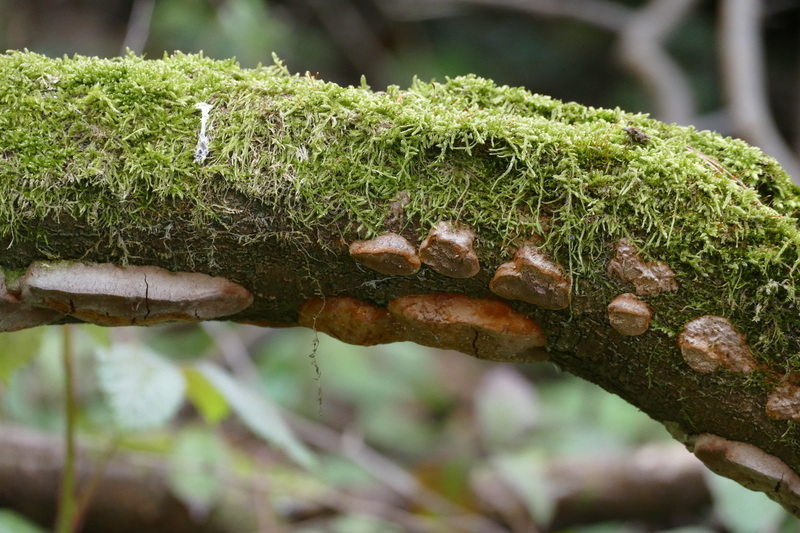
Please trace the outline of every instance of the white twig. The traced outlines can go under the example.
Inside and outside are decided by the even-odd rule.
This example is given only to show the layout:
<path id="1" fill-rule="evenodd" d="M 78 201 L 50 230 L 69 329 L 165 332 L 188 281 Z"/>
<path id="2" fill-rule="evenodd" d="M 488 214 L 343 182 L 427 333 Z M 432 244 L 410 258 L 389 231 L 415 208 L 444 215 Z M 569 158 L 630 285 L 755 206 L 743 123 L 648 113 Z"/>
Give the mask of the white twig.
<path id="1" fill-rule="evenodd" d="M 776 158 L 796 183 L 800 183 L 800 163 L 778 131 L 774 123 L 768 103 L 760 26 L 762 1 L 757 0 L 723 0 L 720 15 L 720 49 L 723 81 L 730 115 L 736 133 L 747 141 L 760 147 L 766 153 Z"/>
<path id="2" fill-rule="evenodd" d="M 646 6 L 637 10 L 629 20 L 620 34 L 618 53 L 624 65 L 640 78 L 654 100 L 657 117 L 661 120 L 685 125 L 692 123 L 696 112 L 695 100 L 691 84 L 681 68 L 664 49 L 665 42 L 677 26 L 696 4 L 696 0 L 651 0 Z"/>
<path id="3" fill-rule="evenodd" d="M 207 157 L 209 150 L 209 139 L 206 133 L 206 129 L 210 111 L 213 106 L 209 103 L 195 103 L 196 108 L 201 110 L 201 129 L 199 135 L 198 142 L 195 150 L 194 159 L 194 163 L 202 163 Z"/>
<path id="4" fill-rule="evenodd" d="M 149 35 L 151 21 L 154 8 L 155 0 L 135 0 L 133 4 L 124 42 L 121 48 L 120 55 L 125 55 L 129 49 L 138 55 L 142 54 Z"/>

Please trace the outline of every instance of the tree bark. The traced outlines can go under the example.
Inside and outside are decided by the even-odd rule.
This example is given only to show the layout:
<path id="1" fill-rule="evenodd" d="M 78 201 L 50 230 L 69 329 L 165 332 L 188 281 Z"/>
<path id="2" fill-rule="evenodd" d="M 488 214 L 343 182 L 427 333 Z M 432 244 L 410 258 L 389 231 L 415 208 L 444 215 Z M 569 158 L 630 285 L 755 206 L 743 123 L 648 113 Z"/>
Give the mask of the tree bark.
<path id="1" fill-rule="evenodd" d="M 229 319 L 267 325 L 315 325 L 346 340 L 368 344 L 396 338 L 437 343 L 441 333 L 468 338 L 461 350 L 480 357 L 521 362 L 541 360 L 542 350 L 501 353 L 481 348 L 484 331 L 474 324 L 453 326 L 453 301 L 479 315 L 493 297 L 541 327 L 549 361 L 622 397 L 664 424 L 712 468 L 772 497 L 800 516 L 800 450 L 798 378 L 800 339 L 795 288 L 799 241 L 794 215 L 800 203 L 797 189 L 774 160 L 740 141 L 654 121 L 645 116 L 566 103 L 471 76 L 374 92 L 366 85 L 344 88 L 307 76 L 290 76 L 282 64 L 250 71 L 197 56 L 177 55 L 158 60 L 49 59 L 28 52 L 0 55 L 0 262 L 5 274 L 6 300 L 20 305 L 51 306 L 46 297 L 32 298 L 24 274 L 32 264 L 62 265 L 67 280 L 71 263 L 143 265 L 222 276 L 253 293 L 253 304 Z M 481 271 L 469 278 L 451 278 L 426 265 L 410 275 L 381 274 L 352 259 L 349 244 L 390 232 L 404 236 L 415 249 L 440 221 L 472 233 Z M 633 293 L 653 314 L 645 333 L 633 334 L 609 315 L 609 303 L 622 293 Z M 496 272 L 516 272 L 510 286 L 540 283 L 530 291 L 565 290 L 566 306 L 528 303 L 537 300 L 500 290 Z M 324 305 L 352 297 L 369 323 L 333 323 L 307 301 L 321 297 Z M 445 307 L 437 316 L 409 318 L 405 298 L 417 295 Z M 392 335 L 362 335 L 368 329 L 383 328 Z M 502 346 L 511 327 L 507 324 L 497 332 Z M 472 300 L 454 300 L 441 294 L 464 295 Z M 76 311 L 60 321 L 78 321 Z M 211 105 L 205 121 L 201 103 Z"/>

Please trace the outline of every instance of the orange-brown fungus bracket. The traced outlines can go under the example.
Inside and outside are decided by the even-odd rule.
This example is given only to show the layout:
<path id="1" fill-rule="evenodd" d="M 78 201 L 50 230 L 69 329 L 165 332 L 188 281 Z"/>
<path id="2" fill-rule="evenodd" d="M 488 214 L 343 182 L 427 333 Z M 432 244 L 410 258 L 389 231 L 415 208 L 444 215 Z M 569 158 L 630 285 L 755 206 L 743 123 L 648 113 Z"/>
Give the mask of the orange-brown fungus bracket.
<path id="1" fill-rule="evenodd" d="M 640 335 L 646 332 L 649 327 L 650 321 L 652 316 L 652 312 L 646 303 L 638 299 L 635 295 L 628 293 L 624 293 L 614 298 L 608 306 L 608 313 L 610 322 L 613 328 L 623 335 L 630 336 Z"/>
<path id="2" fill-rule="evenodd" d="M 253 298 L 251 293 L 239 285 L 220 277 L 213 277 L 199 273 L 172 273 L 162 268 L 151 266 L 137 266 L 121 267 L 110 264 L 55 263 L 33 263 L 22 280 L 22 300 L 33 305 L 47 307 L 91 323 L 106 326 L 137 325 L 151 325 L 165 322 L 209 320 L 237 313 L 251 305 Z"/>
<path id="3" fill-rule="evenodd" d="M 480 270 L 479 259 L 473 247 L 475 235 L 472 229 L 449 222 L 438 222 L 435 228 L 431 229 L 428 236 L 420 246 L 419 252 L 421 261 L 440 274 L 454 278 L 469 278 L 476 275 Z"/>
<path id="4" fill-rule="evenodd" d="M 635 285 L 637 295 L 652 295 L 667 291 L 676 291 L 678 287 L 674 273 L 669 266 L 661 262 L 644 262 L 636 247 L 624 238 L 619 240 L 616 247 L 616 257 L 610 261 L 606 271 L 608 275 L 616 274 L 623 282 L 631 282 Z"/>
<path id="5" fill-rule="evenodd" d="M 504 302 L 493 299 L 474 299 L 459 294 L 440 293 L 402 297 L 388 303 L 388 311 L 372 304 L 347 297 L 310 298 L 301 306 L 299 325 L 324 332 L 344 342 L 365 346 L 402 341 L 409 341 L 436 348 L 454 350 L 480 358 L 496 361 L 533 362 L 546 360 L 548 355 L 544 348 L 546 343 L 542 330 L 533 320 L 515 311 Z"/>
<path id="6" fill-rule="evenodd" d="M 520 248 L 516 253 L 513 261 L 502 264 L 497 270 L 490 284 L 490 289 L 496 294 L 504 298 L 522 301 L 553 310 L 563 309 L 569 306 L 570 298 L 571 281 L 569 277 L 565 276 L 560 266 L 548 260 L 536 246 L 527 245 Z"/>
<path id="7" fill-rule="evenodd" d="M 388 233 L 367 241 L 355 241 L 350 245 L 349 250 L 353 259 L 373 270 L 386 275 L 412 275 L 419 271 L 421 264 L 420 259 L 415 248 L 403 236 L 393 233 Z"/>
<path id="8" fill-rule="evenodd" d="M 711 315 L 705 315 L 687 323 L 678 338 L 678 345 L 686 362 L 696 371 L 702 373 L 712 373 L 721 366 L 733 372 L 751 373 L 756 367 L 756 363 L 745 341 L 745 337 L 737 332 L 729 320 L 723 317 Z"/>
<path id="9" fill-rule="evenodd" d="M 503 302 L 492 299 L 474 299 L 458 294 L 434 294 L 409 296 L 391 301 L 388 306 L 390 313 L 403 328 L 405 340 L 432 347 L 456 350 L 479 358 L 497 361 L 544 361 L 548 356 L 544 348 L 546 343 L 543 331 L 533 320 L 515 311 Z"/>
<path id="10" fill-rule="evenodd" d="M 366 346 L 395 342 L 403 340 L 402 335 L 396 326 L 389 312 L 372 304 L 348 297 L 334 297 L 322 298 L 314 297 L 308 299 L 301 307 L 299 311 L 299 325 L 323 332 L 345 343 Z"/>

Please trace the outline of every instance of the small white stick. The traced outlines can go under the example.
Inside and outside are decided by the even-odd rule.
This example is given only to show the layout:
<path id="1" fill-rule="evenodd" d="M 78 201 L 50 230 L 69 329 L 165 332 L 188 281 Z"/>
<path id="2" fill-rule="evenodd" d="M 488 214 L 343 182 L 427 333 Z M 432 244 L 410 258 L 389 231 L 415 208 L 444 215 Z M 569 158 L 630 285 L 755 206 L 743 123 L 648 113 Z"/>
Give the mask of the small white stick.
<path id="1" fill-rule="evenodd" d="M 201 118 L 201 128 L 194 156 L 194 163 L 202 163 L 207 157 L 209 150 L 209 139 L 206 134 L 206 128 L 209 116 L 209 111 L 213 106 L 210 104 L 201 102 L 194 104 L 196 108 L 201 110 L 202 115 Z"/>

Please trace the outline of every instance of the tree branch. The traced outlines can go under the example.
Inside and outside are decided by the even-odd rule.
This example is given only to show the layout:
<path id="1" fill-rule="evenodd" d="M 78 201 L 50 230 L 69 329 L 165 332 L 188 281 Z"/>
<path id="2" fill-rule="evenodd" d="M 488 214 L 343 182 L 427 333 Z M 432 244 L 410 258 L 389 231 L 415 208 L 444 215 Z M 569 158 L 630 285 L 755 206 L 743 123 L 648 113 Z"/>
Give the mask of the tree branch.
<path id="1" fill-rule="evenodd" d="M 795 284 L 800 242 L 795 216 L 800 203 L 798 191 L 774 160 L 741 142 L 615 110 L 586 108 L 470 77 L 378 93 L 290 75 L 281 65 L 253 71 L 199 57 L 178 55 L 161 61 L 77 59 L 50 60 L 27 52 L 0 55 L 0 247 L 5 282 L 0 288 L 0 326 L 7 330 L 52 322 L 88 321 L 112 326 L 222 317 L 264 325 L 306 325 L 358 345 L 408 340 L 498 361 L 539 361 L 545 358 L 625 398 L 668 428 L 716 470 L 775 498 L 798 514 L 800 456 L 798 428 L 800 328 Z M 210 104 L 207 132 L 210 153 L 202 163 L 193 158 L 202 122 L 196 103 Z"/>

